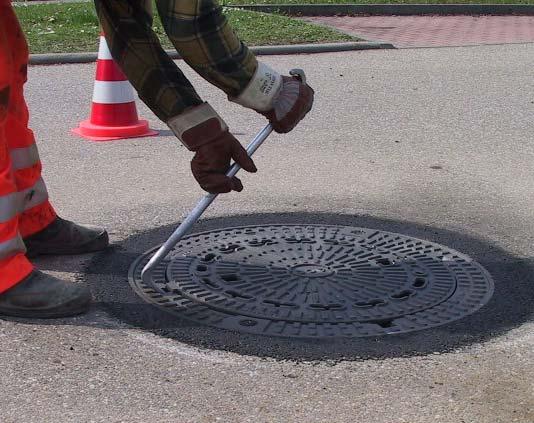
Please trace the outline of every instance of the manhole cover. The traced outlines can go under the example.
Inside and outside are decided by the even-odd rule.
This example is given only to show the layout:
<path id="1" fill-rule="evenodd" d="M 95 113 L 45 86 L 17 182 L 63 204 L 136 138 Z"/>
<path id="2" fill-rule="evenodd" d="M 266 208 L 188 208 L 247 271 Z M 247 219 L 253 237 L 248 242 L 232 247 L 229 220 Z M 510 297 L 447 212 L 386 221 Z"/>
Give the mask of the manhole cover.
<path id="1" fill-rule="evenodd" d="M 182 240 L 163 263 L 153 272 L 152 281 L 162 292 L 158 292 L 142 282 L 141 271 L 156 249 L 149 251 L 134 262 L 130 269 L 129 280 L 135 291 L 144 299 L 184 318 L 215 327 L 263 335 L 312 338 L 373 336 L 414 331 L 445 324 L 472 313 L 488 302 L 493 292 L 493 282 L 490 276 L 480 265 L 461 253 L 437 244 L 399 234 L 355 227 L 308 225 L 271 225 L 232 228 L 190 235 Z"/>

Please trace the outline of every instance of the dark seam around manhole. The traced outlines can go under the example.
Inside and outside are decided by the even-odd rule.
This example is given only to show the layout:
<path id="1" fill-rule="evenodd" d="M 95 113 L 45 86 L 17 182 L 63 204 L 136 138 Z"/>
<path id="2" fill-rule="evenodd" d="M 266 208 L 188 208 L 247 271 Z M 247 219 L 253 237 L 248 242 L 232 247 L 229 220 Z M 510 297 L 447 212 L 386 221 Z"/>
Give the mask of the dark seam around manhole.
<path id="1" fill-rule="evenodd" d="M 159 290 L 143 283 L 140 273 L 156 249 L 151 249 L 133 263 L 129 272 L 129 281 L 136 293 L 146 301 L 182 318 L 219 328 L 262 335 L 305 338 L 362 337 L 411 332 L 445 324 L 473 313 L 489 301 L 493 293 L 493 280 L 486 270 L 467 256 L 444 246 L 404 235 L 370 229 L 344 226 L 287 224 L 283 225 L 251 226 L 224 229 L 190 235 L 183 239 L 152 274 L 152 282 Z"/>

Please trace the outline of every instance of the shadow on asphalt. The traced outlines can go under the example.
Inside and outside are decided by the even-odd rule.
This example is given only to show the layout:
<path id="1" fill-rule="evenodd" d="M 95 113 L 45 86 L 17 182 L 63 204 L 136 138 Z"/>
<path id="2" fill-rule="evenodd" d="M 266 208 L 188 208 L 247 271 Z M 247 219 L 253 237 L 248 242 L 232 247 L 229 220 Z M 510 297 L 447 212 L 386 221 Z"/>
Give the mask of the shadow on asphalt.
<path id="1" fill-rule="evenodd" d="M 104 310 L 122 323 L 194 346 L 230 351 L 246 355 L 296 360 L 357 360 L 412 356 L 451 351 L 460 347 L 489 340 L 531 319 L 534 311 L 534 290 L 532 284 L 534 277 L 534 261 L 515 257 L 483 240 L 450 231 L 408 222 L 379 219 L 367 216 L 309 213 L 288 213 L 284 214 L 260 214 L 226 217 L 203 220 L 196 225 L 195 232 L 245 225 L 297 223 L 310 224 L 331 224 L 357 226 L 395 232 L 424 239 L 445 245 L 469 255 L 487 269 L 495 279 L 495 293 L 491 301 L 478 312 L 451 324 L 418 332 L 374 338 L 307 340 L 265 337 L 205 327 L 192 322 L 182 320 L 142 301 L 130 288 L 127 278 L 128 270 L 132 262 L 146 250 L 164 241 L 177 225 L 158 228 L 147 232 L 134 234 L 110 250 L 92 257 L 87 263 L 82 279 L 90 285 L 95 297 L 97 310 Z M 91 318 L 92 312 L 87 317 L 78 319 L 74 322 L 66 320 L 59 323 L 105 327 L 110 327 Z M 55 260 L 51 261 L 41 260 L 41 268 L 52 270 L 64 270 L 57 267 L 65 261 Z"/>

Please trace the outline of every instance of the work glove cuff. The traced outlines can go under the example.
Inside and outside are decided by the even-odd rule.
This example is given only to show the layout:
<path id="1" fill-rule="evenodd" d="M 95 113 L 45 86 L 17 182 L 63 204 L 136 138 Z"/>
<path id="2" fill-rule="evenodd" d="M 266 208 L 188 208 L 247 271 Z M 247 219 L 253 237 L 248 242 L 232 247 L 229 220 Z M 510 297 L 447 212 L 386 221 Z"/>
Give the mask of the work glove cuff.
<path id="1" fill-rule="evenodd" d="M 171 118 L 166 123 L 183 145 L 191 151 L 197 151 L 200 147 L 213 141 L 219 138 L 221 134 L 228 131 L 228 127 L 224 121 L 207 102 L 202 104 L 188 109 L 179 115 Z"/>
<path id="2" fill-rule="evenodd" d="M 247 86 L 238 97 L 229 97 L 229 100 L 248 108 L 258 111 L 267 111 L 273 108 L 273 104 L 279 93 L 282 86 L 282 76 L 277 72 L 262 62 L 258 62 L 256 70 L 253 76 Z"/>

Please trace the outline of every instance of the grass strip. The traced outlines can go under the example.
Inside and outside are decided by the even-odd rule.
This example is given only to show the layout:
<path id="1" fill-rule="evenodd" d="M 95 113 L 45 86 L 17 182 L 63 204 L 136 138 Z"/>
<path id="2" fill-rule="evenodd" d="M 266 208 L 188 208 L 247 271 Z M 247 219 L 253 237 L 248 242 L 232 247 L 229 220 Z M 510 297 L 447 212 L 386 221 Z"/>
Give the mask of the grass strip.
<path id="1" fill-rule="evenodd" d="M 92 3 L 34 4 L 26 4 L 15 7 L 17 14 L 28 39 L 31 53 L 59 53 L 96 51 L 98 46 L 99 23 Z M 225 13 L 235 31 L 247 45 L 266 45 L 354 41 L 358 39 L 332 29 L 283 16 L 231 9 L 225 9 Z M 156 17 L 154 24 L 154 29 L 162 41 L 162 45 L 166 48 L 173 48 L 165 35 L 160 20 Z"/>
<path id="2" fill-rule="evenodd" d="M 221 0 L 221 4 L 228 5 L 250 5 L 273 4 L 534 4 L 534 0 Z"/>

